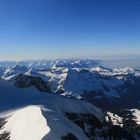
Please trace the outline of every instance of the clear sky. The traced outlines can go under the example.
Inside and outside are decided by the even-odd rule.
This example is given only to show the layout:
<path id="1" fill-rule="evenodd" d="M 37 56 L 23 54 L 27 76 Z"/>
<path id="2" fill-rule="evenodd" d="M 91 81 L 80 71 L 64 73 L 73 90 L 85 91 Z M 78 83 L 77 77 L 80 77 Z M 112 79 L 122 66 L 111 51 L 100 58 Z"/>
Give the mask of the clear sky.
<path id="1" fill-rule="evenodd" d="M 80 57 L 91 57 L 114 56 L 140 56 L 140 0 L 0 0 L 0 60 L 5 60 L 14 59 L 18 60 L 23 59 L 52 58 Z"/>

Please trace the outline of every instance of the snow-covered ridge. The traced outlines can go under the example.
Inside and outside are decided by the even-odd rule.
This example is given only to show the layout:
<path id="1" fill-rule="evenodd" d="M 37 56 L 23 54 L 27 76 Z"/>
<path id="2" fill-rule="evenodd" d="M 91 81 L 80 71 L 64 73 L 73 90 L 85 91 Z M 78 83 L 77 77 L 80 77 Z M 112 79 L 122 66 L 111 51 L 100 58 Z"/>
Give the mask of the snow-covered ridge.
<path id="1" fill-rule="evenodd" d="M 28 71 L 28 68 L 24 66 L 16 65 L 15 66 L 11 68 L 7 68 L 5 71 L 3 76 L 1 77 L 4 79 L 5 79 L 9 80 L 11 77 L 16 76 L 19 74 L 23 74 Z"/>
<path id="2" fill-rule="evenodd" d="M 45 118 L 42 114 L 41 108 L 37 106 L 29 106 L 22 109 L 15 111 L 12 116 L 5 120 L 7 121 L 7 122 L 4 127 L 2 131 L 6 131 L 10 132 L 10 139 L 13 140 L 41 140 L 46 135 L 50 132 L 50 129 Z"/>
<path id="3" fill-rule="evenodd" d="M 57 95 L 51 94 L 42 93 L 30 88 L 24 90 L 22 89 L 18 89 L 8 82 L 3 80 L 0 80 L 0 90 L 4 92 L 0 92 L 0 118 L 4 118 L 6 117 L 7 122 L 4 127 L 6 131 L 10 132 L 11 140 L 28 140 L 32 139 L 36 140 L 40 140 L 44 137 L 45 140 L 53 139 L 54 140 L 61 140 L 61 137 L 66 135 L 70 133 L 74 134 L 79 140 L 89 140 L 88 138 L 82 130 L 75 124 L 71 122 L 70 121 L 65 115 L 66 112 L 71 113 L 75 113 L 92 114 L 97 117 L 97 119 L 101 121 L 101 123 L 104 119 L 104 116 L 101 110 L 96 107 L 88 102 L 71 99 Z M 4 130 L 1 130 L 0 134 Z M 7 106 L 2 106 L 5 104 Z"/>
<path id="4" fill-rule="evenodd" d="M 94 92 L 99 93 L 102 95 L 108 96 L 109 97 L 113 97 L 120 98 L 121 94 L 121 92 L 119 92 L 119 88 L 121 90 L 122 85 L 123 87 L 124 82 L 121 80 L 111 75 L 111 76 L 108 74 L 102 73 L 103 70 L 102 69 L 100 74 L 99 68 L 93 70 L 85 69 L 69 69 L 68 74 L 66 80 L 64 84 L 64 89 L 67 91 L 69 91 L 74 94 L 82 94 L 91 92 L 94 93 Z M 117 87 L 118 91 L 115 90 Z M 105 70 L 104 70 L 105 72 L 107 71 Z"/>
<path id="5" fill-rule="evenodd" d="M 140 70 L 137 70 L 131 67 L 127 67 L 119 68 L 109 69 L 104 67 L 98 66 L 100 67 L 95 67 L 90 69 L 92 73 L 93 72 L 96 72 L 100 74 L 104 75 L 108 76 L 106 75 L 111 76 L 119 76 L 117 77 L 121 76 L 119 77 L 123 76 L 122 77 L 130 74 L 136 76 L 140 76 Z"/>

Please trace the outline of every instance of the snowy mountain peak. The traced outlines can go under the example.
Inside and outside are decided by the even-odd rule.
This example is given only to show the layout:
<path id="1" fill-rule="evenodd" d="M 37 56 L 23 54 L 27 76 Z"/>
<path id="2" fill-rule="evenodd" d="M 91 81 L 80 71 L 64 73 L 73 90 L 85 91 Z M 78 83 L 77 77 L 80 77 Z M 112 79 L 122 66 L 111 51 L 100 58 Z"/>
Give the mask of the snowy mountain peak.
<path id="1" fill-rule="evenodd" d="M 14 76 L 18 75 L 19 74 L 23 74 L 28 71 L 28 68 L 24 66 L 18 65 L 13 66 L 15 67 L 9 68 L 7 70 L 6 69 L 2 78 L 6 79 L 7 80 Z"/>

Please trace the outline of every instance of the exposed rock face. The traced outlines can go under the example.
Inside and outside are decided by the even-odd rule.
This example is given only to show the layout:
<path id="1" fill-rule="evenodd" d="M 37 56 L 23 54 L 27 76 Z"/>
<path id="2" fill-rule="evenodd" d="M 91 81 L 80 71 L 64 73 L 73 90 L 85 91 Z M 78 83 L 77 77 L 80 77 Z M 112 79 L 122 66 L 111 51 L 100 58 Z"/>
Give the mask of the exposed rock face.
<path id="1" fill-rule="evenodd" d="M 69 120 L 70 120 L 81 128 L 88 137 L 91 140 L 97 139 L 98 140 L 102 139 L 105 140 L 120 140 L 124 139 L 129 140 L 136 140 L 140 138 L 140 126 L 135 123 L 137 122 L 133 121 L 134 116 L 131 115 L 133 114 L 129 112 L 131 111 L 127 111 L 127 113 L 124 111 L 123 110 L 121 117 L 118 116 L 112 113 L 112 115 L 108 115 L 109 119 L 104 122 L 100 122 L 94 115 L 90 114 L 85 114 L 67 113 L 65 114 Z M 120 125 L 120 118 L 122 119 L 121 122 L 122 121 Z M 117 123 L 114 123 L 115 122 Z"/>
<path id="2" fill-rule="evenodd" d="M 62 136 L 62 140 L 78 140 L 74 134 L 70 133 L 66 134 L 68 135 Z"/>
<path id="3" fill-rule="evenodd" d="M 6 131 L 5 131 L 1 133 L 0 134 L 0 140 L 10 140 L 10 133 Z M 2 120 L 0 120 L 0 131 L 2 129 L 6 122 Z"/>
<path id="4" fill-rule="evenodd" d="M 45 82 L 39 77 L 34 77 L 21 74 L 19 75 L 15 77 L 14 76 L 15 85 L 19 88 L 25 88 L 33 86 L 39 90 L 39 91 L 46 92 L 51 92 L 50 89 L 49 85 Z"/>
<path id="5" fill-rule="evenodd" d="M 122 110 L 118 112 L 118 115 L 122 117 L 123 119 L 123 125 L 122 129 L 124 130 L 123 134 L 127 140 L 128 138 L 131 139 L 138 139 L 136 138 L 140 139 L 140 126 L 139 124 L 140 120 L 136 117 L 139 117 L 135 114 L 134 113 L 135 111 L 138 112 L 138 110 L 133 110 L 134 109 L 130 110 Z M 139 122 L 138 123 L 136 119 L 138 119 Z"/>
<path id="6" fill-rule="evenodd" d="M 95 130 L 97 129 L 101 129 L 103 126 L 102 122 L 101 122 L 92 114 L 81 114 L 71 113 L 67 113 L 65 114 L 68 118 L 69 119 L 76 124 L 81 128 L 82 128 L 84 132 L 90 139 L 95 138 Z"/>

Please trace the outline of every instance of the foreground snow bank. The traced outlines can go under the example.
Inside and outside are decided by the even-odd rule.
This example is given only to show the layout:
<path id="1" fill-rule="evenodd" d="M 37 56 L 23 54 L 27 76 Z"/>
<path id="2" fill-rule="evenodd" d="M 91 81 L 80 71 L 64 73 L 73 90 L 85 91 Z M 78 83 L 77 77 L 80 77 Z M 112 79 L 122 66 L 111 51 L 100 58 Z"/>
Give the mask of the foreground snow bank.
<path id="1" fill-rule="evenodd" d="M 10 132 L 10 140 L 62 140 L 62 137 L 68 136 L 70 134 L 74 135 L 78 140 L 89 140 L 89 139 L 82 129 L 77 125 L 67 118 L 66 113 L 87 114 L 95 116 L 101 123 L 104 121 L 104 115 L 101 110 L 96 107 L 93 105 L 85 101 L 79 100 L 75 100 L 70 98 L 59 96 L 59 95 L 43 93 L 36 90 L 32 88 L 24 89 L 19 89 L 15 87 L 11 84 L 6 81 L 2 80 L 0 80 L 0 93 L 0 119 L 7 121 L 7 122 L 4 126 L 3 130 L 0 130 L 0 134 L 2 131 L 6 131 Z"/>
<path id="2" fill-rule="evenodd" d="M 46 120 L 42 114 L 40 107 L 36 106 L 30 106 L 26 107 L 17 111 L 15 111 L 14 115 L 7 119 L 7 122 L 3 130 L 3 131 L 5 130 L 9 132 L 10 132 L 10 136 L 11 140 L 41 140 L 45 135 L 49 133 L 50 129 L 47 125 L 47 124 Z"/>

